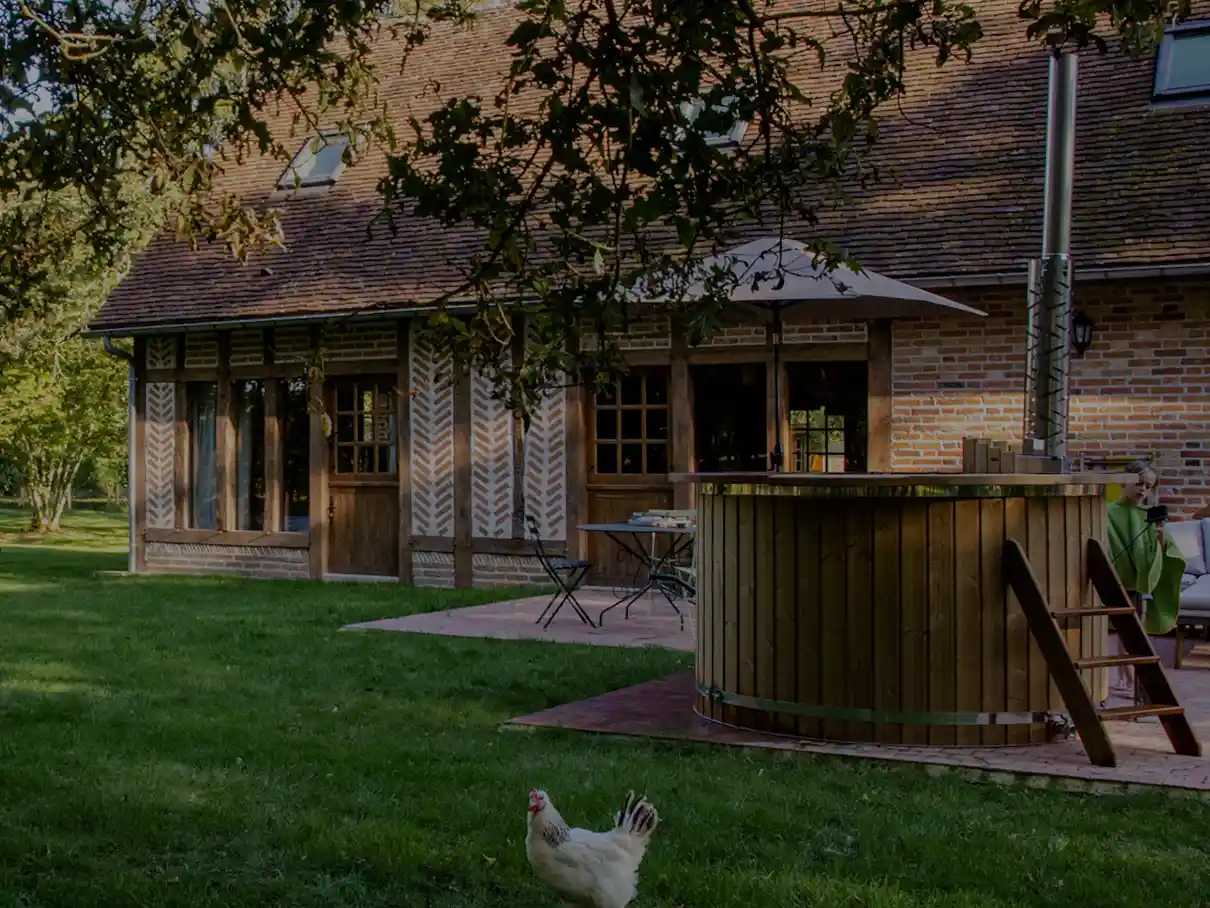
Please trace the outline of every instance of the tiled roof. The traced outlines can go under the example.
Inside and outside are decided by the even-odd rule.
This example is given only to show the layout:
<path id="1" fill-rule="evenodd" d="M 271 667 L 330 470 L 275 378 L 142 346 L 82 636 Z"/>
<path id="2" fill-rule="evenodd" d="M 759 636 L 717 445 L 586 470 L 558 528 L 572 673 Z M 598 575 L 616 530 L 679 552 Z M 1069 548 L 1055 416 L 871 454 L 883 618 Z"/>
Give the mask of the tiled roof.
<path id="1" fill-rule="evenodd" d="M 1045 50 L 1026 41 L 1015 0 L 977 0 L 985 30 L 969 65 L 955 60 L 939 70 L 927 54 L 912 61 L 902 113 L 888 110 L 874 158 L 886 172 L 879 185 L 853 192 L 843 205 L 822 217 L 819 234 L 845 245 L 864 266 L 901 279 L 1023 273 L 1026 261 L 1040 252 L 1048 69 Z M 348 170 L 330 193 L 282 202 L 288 249 L 257 255 L 242 267 L 217 243 L 194 252 L 174 238 L 161 238 L 143 253 L 92 324 L 95 329 L 264 318 L 345 311 L 374 303 L 397 308 L 424 302 L 455 285 L 476 241 L 474 234 L 414 220 L 403 221 L 394 237 L 382 226 L 368 238 L 366 228 L 378 209 L 376 185 L 386 166 L 380 154 Z M 1132 60 L 1116 49 L 1106 58 L 1087 51 L 1080 60 L 1073 250 L 1075 269 L 1202 263 L 1210 260 L 1210 106 L 1151 109 L 1154 58 Z M 487 12 L 471 33 L 451 31 L 435 35 L 400 74 L 397 46 L 385 45 L 379 53 L 384 96 L 401 122 L 412 112 L 422 116 L 438 102 L 430 86 L 439 82 L 443 95 L 494 94 L 509 57 L 504 41 L 516 19 L 510 9 Z M 251 198 L 267 198 L 283 166 L 263 158 L 231 169 L 224 182 Z M 1210 0 L 1195 5 L 1210 19 Z M 811 238 L 805 230 L 791 231 L 798 240 Z"/>

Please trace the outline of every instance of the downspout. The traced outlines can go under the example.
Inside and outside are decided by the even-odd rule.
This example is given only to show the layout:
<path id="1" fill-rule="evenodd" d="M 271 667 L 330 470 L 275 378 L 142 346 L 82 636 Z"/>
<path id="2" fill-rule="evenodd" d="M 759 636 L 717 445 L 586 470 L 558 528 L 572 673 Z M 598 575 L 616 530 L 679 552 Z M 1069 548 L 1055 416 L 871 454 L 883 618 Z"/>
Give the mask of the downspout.
<path id="1" fill-rule="evenodd" d="M 135 363 L 134 357 L 130 352 L 114 346 L 109 333 L 102 336 L 105 351 L 110 355 L 126 361 L 128 365 L 128 498 L 128 572 L 133 574 L 136 568 L 135 559 L 135 514 L 134 491 L 136 484 L 137 461 L 135 447 L 136 390 Z"/>

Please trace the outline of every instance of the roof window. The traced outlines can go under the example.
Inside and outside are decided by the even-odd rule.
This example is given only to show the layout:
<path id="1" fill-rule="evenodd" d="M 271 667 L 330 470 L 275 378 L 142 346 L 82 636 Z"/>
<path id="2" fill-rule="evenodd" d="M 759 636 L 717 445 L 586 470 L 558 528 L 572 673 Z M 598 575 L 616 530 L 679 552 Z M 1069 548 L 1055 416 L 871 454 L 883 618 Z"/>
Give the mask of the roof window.
<path id="1" fill-rule="evenodd" d="M 327 133 L 308 139 L 279 179 L 276 188 L 280 190 L 289 190 L 331 186 L 337 181 L 345 166 L 344 155 L 350 144 L 347 134 Z"/>
<path id="2" fill-rule="evenodd" d="M 1155 77 L 1152 97 L 1153 101 L 1171 101 L 1195 99 L 1210 100 L 1210 21 L 1199 21 L 1169 27 L 1160 43 L 1156 59 Z"/>
<path id="3" fill-rule="evenodd" d="M 721 127 L 720 131 L 698 127 L 696 123 L 706 109 L 706 99 L 698 98 L 684 102 L 680 106 L 681 115 L 691 129 L 699 132 L 708 146 L 714 147 L 733 148 L 738 146 L 743 139 L 749 125 L 747 121 L 739 118 L 733 109 L 738 106 L 739 98 L 728 95 L 712 106 L 711 126 Z"/>

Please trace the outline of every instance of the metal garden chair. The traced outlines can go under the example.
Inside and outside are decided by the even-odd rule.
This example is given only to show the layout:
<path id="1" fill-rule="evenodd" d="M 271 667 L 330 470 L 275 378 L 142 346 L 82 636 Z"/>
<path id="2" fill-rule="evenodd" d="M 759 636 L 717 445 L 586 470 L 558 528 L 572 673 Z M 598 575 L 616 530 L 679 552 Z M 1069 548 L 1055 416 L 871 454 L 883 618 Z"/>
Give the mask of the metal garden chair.
<path id="1" fill-rule="evenodd" d="M 546 619 L 543 629 L 548 628 L 564 604 L 569 602 L 583 623 L 591 627 L 597 627 L 575 597 L 575 593 L 583 583 L 591 564 L 587 561 L 552 556 L 546 550 L 542 542 L 540 525 L 533 515 L 526 515 L 526 521 L 536 555 L 544 570 L 556 586 L 556 590 L 536 622 L 540 624 Z"/>

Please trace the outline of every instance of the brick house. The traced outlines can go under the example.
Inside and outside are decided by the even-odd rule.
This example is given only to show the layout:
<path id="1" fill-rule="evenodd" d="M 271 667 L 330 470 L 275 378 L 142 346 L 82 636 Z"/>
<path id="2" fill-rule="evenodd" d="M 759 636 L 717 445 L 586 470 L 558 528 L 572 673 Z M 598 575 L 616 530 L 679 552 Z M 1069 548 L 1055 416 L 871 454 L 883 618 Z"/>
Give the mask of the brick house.
<path id="1" fill-rule="evenodd" d="M 764 324 L 738 324 L 693 349 L 658 322 L 630 332 L 624 340 L 633 371 L 611 395 L 592 401 L 577 387 L 550 396 L 532 425 L 524 464 L 514 462 L 515 423 L 476 374 L 442 381 L 444 367 L 412 325 L 419 304 L 449 286 L 467 236 L 414 221 L 366 238 L 384 162 L 368 159 L 345 171 L 303 149 L 293 166 L 314 185 L 289 194 L 276 161 L 252 160 L 229 173 L 227 187 L 282 207 L 289 245 L 241 268 L 224 251 L 160 239 L 143 254 L 92 324 L 93 333 L 135 339 L 133 552 L 137 571 L 239 572 L 271 577 L 381 576 L 438 585 L 510 583 L 536 576 L 517 510 L 522 498 L 553 547 L 584 553 L 608 576 L 615 556 L 574 530 L 579 523 L 622 518 L 636 509 L 686 504 L 667 474 L 695 469 L 762 468 L 775 431 L 785 439 L 790 469 L 937 471 L 960 469 L 963 436 L 1019 439 L 1022 425 L 1027 261 L 1040 252 L 1048 75 L 1045 51 L 1026 43 L 1013 0 L 981 2 L 986 32 L 971 63 L 937 70 L 927 58 L 914 61 L 902 114 L 885 127 L 879 153 L 895 174 L 825 217 L 820 230 L 854 251 L 865 267 L 984 309 L 987 318 L 824 324 L 795 313 L 785 331 L 778 375 Z M 1072 451 L 1090 467 L 1142 455 L 1155 461 L 1172 511 L 1185 516 L 1210 500 L 1210 156 L 1210 13 L 1204 26 L 1172 31 L 1154 60 L 1085 54 L 1081 61 L 1073 241 L 1076 304 L 1095 324 L 1091 348 L 1073 363 Z M 514 14 L 490 11 L 473 32 L 436 35 L 387 93 L 393 98 L 420 98 L 432 78 L 454 92 L 491 94 Z M 326 381 L 310 387 L 303 371 L 321 350 Z M 780 380 L 787 406 L 779 415 L 771 403 L 773 383 Z M 373 302 L 373 316 L 344 318 Z M 382 71 L 397 73 L 386 47 Z"/>

